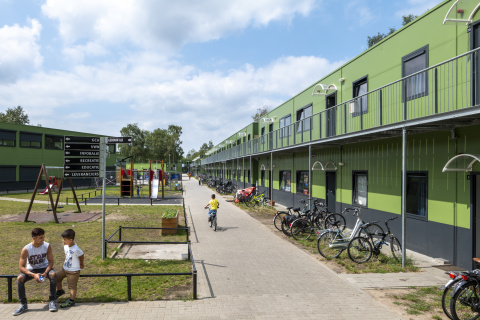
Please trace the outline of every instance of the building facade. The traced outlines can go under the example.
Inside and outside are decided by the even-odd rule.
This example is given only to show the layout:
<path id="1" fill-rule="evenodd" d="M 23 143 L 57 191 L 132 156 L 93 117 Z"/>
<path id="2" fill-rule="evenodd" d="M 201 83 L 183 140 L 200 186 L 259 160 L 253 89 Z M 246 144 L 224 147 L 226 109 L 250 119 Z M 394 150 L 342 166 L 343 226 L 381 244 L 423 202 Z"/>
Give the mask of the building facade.
<path id="1" fill-rule="evenodd" d="M 257 123 L 250 124 L 218 144 L 201 163 L 202 172 L 225 179 L 232 179 L 245 186 L 253 184 L 264 190 L 276 201 L 287 206 L 298 206 L 298 199 L 313 198 L 324 200 L 330 211 L 340 212 L 346 207 L 356 206 L 361 208 L 361 216 L 364 221 L 385 220 L 405 212 L 407 248 L 435 257 L 465 268 L 472 268 L 472 257 L 480 256 L 480 205 L 477 200 L 480 189 L 480 120 L 480 24 L 479 1 L 452 1 L 446 0 L 274 109 Z M 401 237 L 402 230 L 399 218 L 392 224 L 394 233 Z M 349 224 L 353 225 L 355 217 L 346 217 Z M 406 182 L 403 189 L 402 176 Z M 244 139 L 249 134 L 252 139 Z"/>

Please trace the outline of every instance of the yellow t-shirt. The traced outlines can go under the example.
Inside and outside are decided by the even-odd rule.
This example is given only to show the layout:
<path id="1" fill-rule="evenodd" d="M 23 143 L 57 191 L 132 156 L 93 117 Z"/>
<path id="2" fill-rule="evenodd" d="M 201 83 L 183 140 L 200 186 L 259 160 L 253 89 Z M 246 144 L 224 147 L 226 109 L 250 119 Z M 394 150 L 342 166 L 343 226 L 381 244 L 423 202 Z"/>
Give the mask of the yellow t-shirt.
<path id="1" fill-rule="evenodd" d="M 210 206 L 210 210 L 216 210 L 218 207 L 218 203 L 219 203 L 217 199 L 213 199 L 209 202 Z"/>

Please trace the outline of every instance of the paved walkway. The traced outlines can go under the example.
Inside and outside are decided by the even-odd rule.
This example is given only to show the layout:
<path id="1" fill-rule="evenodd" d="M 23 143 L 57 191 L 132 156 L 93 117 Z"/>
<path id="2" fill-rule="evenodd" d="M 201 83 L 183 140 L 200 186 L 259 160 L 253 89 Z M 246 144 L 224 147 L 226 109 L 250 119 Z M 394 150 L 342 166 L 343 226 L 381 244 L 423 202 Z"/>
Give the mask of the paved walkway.
<path id="1" fill-rule="evenodd" d="M 219 230 L 215 232 L 207 225 L 207 211 L 203 208 L 209 200 L 211 191 L 205 187 L 198 186 L 198 182 L 194 179 L 185 181 L 186 192 L 185 197 L 187 212 L 191 217 L 193 254 L 199 274 L 198 279 L 199 300 L 193 301 L 169 301 L 106 303 L 81 303 L 69 310 L 60 310 L 56 313 L 49 313 L 45 304 L 29 304 L 30 311 L 18 317 L 22 319 L 205 319 L 380 319 L 402 319 L 391 311 L 376 301 L 367 293 L 363 291 L 361 283 L 369 283 L 379 275 L 337 275 L 312 256 L 272 232 L 266 227 L 232 204 L 219 197 L 220 205 L 218 217 Z M 0 304 L 0 318 L 5 319 L 11 316 L 17 304 Z M 381 275 L 388 282 L 395 278 L 403 278 L 409 274 Z M 418 286 L 418 275 L 411 275 L 417 278 L 411 280 Z M 444 283 L 446 278 L 435 280 L 440 284 Z M 401 281 L 408 286 L 410 281 Z"/>

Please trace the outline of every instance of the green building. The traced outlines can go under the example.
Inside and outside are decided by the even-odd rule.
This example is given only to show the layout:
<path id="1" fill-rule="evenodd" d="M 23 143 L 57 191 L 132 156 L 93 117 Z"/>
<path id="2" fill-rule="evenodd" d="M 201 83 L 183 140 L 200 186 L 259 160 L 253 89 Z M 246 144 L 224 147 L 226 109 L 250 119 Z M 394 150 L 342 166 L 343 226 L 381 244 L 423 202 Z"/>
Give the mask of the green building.
<path id="1" fill-rule="evenodd" d="M 480 16 L 478 0 L 462 1 L 446 0 L 277 107 L 257 123 L 250 124 L 219 143 L 201 163 L 202 172 L 219 178 L 236 180 L 242 186 L 257 185 L 260 190 L 266 189 L 268 194 L 276 201 L 287 206 L 298 206 L 298 200 L 307 198 L 324 199 L 329 210 L 339 212 L 346 207 L 356 206 L 362 208 L 361 216 L 364 221 L 383 220 L 402 214 L 402 199 L 405 205 L 407 248 L 467 268 L 472 268 L 472 257 L 480 256 L 480 199 L 480 141 Z M 401 219 L 391 223 L 394 233 L 401 238 Z M 402 176 L 406 179 L 406 195 L 402 197 Z M 354 217 L 345 217 L 351 227 L 354 223 Z"/>
<path id="2" fill-rule="evenodd" d="M 100 137 L 100 135 L 48 128 L 35 126 L 4 123 L 0 123 L 0 191 L 19 190 L 33 189 L 37 180 L 42 163 L 46 165 L 49 176 L 55 176 L 61 179 L 62 170 L 53 168 L 64 167 L 64 136 L 89 136 Z M 110 155 L 107 160 L 107 171 L 115 171 L 115 145 L 110 145 Z M 92 184 L 92 179 L 84 178 L 73 180 L 76 186 Z M 47 167 L 51 167 L 50 171 Z M 46 186 L 41 185 L 42 188 Z"/>

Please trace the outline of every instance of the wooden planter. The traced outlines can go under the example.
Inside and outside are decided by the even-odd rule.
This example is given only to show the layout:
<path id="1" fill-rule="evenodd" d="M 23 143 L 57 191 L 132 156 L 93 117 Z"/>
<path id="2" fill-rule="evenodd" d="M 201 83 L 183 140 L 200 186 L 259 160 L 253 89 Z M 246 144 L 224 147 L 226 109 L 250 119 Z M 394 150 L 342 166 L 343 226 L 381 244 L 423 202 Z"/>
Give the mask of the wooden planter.
<path id="1" fill-rule="evenodd" d="M 178 213 L 177 211 L 177 216 L 174 218 L 162 218 L 162 228 L 178 228 Z M 161 229 L 162 236 L 163 235 L 176 235 L 178 231 L 179 230 L 165 229 Z"/>

